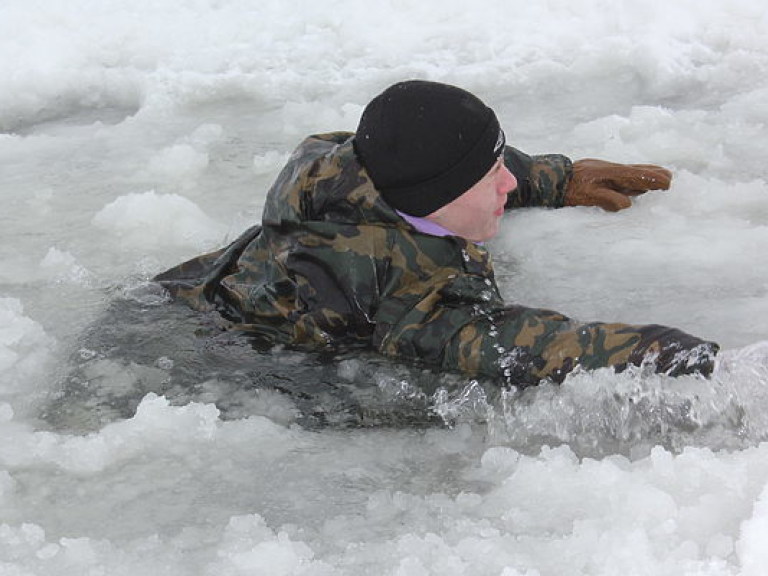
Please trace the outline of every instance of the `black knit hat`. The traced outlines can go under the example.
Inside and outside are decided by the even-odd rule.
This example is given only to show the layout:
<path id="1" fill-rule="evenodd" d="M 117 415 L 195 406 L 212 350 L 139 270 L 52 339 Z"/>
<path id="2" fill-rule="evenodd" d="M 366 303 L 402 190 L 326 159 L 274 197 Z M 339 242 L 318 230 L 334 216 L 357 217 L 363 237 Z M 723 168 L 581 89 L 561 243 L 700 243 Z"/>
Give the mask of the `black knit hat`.
<path id="1" fill-rule="evenodd" d="M 373 99 L 364 110 L 355 135 L 355 149 L 359 159 L 384 199 L 394 208 L 414 216 L 425 216 L 454 200 L 469 189 L 489 171 L 503 150 L 504 134 L 493 111 L 474 95 L 458 87 L 434 82 L 412 80 L 395 84 Z"/>

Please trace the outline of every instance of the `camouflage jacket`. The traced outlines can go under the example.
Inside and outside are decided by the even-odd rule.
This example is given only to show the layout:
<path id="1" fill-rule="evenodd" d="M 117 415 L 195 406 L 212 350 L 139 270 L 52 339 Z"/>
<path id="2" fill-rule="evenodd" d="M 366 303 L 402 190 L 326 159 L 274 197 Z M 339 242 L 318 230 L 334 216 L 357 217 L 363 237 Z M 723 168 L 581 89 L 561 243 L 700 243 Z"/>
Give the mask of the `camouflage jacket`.
<path id="1" fill-rule="evenodd" d="M 526 385 L 548 378 L 559 381 L 575 367 L 594 368 L 641 363 L 648 355 L 657 355 L 658 369 L 678 373 L 696 370 L 708 372 L 716 346 L 667 327 L 575 322 L 557 312 L 504 304 L 495 281 L 491 258 L 486 248 L 459 237 L 438 237 L 420 233 L 384 202 L 354 155 L 352 133 L 332 133 L 309 137 L 296 149 L 268 193 L 261 226 L 251 228 L 226 248 L 179 265 L 155 278 L 176 298 L 199 310 L 216 310 L 236 329 L 247 331 L 256 338 L 301 349 L 334 350 L 365 346 L 394 359 L 421 363 L 440 369 L 498 378 L 511 384 Z M 504 161 L 520 182 L 517 189 L 510 193 L 506 208 L 529 206 L 562 207 L 572 162 L 562 155 L 529 156 L 507 146 Z"/>

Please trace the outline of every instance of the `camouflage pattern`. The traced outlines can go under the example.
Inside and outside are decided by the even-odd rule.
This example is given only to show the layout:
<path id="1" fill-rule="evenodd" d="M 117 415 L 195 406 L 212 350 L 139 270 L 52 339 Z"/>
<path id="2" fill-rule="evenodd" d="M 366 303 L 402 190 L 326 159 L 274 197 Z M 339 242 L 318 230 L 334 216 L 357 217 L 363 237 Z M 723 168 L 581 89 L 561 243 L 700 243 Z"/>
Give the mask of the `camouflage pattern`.
<path id="1" fill-rule="evenodd" d="M 655 358 L 658 370 L 675 374 L 710 371 L 717 346 L 668 327 L 576 322 L 554 311 L 505 305 L 496 286 L 491 258 L 485 247 L 458 237 L 437 237 L 420 233 L 384 202 L 354 155 L 352 133 L 333 133 L 308 137 L 295 151 L 268 193 L 261 226 L 252 227 L 225 249 L 193 259 L 156 277 L 176 299 L 202 311 L 218 311 L 229 329 L 244 331 L 266 345 L 279 344 L 306 350 L 375 349 L 386 356 L 439 369 L 492 377 L 509 384 L 530 385 L 547 378 L 559 382 L 574 368 L 625 367 Z M 571 168 L 570 160 L 561 155 L 529 156 L 507 146 L 504 161 L 517 178 L 520 186 L 510 193 L 507 208 L 531 206 L 562 207 Z"/>

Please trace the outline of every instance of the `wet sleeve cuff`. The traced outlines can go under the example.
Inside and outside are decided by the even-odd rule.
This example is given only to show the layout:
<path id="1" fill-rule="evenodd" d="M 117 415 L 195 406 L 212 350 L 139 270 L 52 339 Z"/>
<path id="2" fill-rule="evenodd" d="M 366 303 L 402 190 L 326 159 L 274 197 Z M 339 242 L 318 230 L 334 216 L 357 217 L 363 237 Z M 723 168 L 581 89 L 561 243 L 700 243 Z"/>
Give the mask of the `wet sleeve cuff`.
<path id="1" fill-rule="evenodd" d="M 538 206 L 556 208 L 564 206 L 565 200 L 565 193 L 572 174 L 572 161 L 564 155 L 556 154 L 529 156 L 509 146 L 505 150 L 505 163 L 518 181 L 518 187 L 509 194 L 505 208 L 509 209 Z"/>

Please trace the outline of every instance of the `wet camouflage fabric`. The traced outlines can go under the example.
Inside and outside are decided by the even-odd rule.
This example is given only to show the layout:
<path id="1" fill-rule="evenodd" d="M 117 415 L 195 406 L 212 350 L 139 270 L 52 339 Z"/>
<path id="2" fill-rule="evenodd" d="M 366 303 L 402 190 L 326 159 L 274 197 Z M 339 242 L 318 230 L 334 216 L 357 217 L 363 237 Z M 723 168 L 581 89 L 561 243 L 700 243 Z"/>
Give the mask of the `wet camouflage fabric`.
<path id="1" fill-rule="evenodd" d="M 185 263 L 156 277 L 176 299 L 202 311 L 218 310 L 229 329 L 245 331 L 266 345 L 283 344 L 297 349 L 320 350 L 371 348 L 389 357 L 440 369 L 496 378 L 513 385 L 530 385 L 547 378 L 558 382 L 578 366 L 588 369 L 613 366 L 619 369 L 655 357 L 658 370 L 675 374 L 711 371 L 716 346 L 669 327 L 576 322 L 557 312 L 504 304 L 496 284 L 491 259 L 486 248 L 458 237 L 435 237 L 418 232 L 383 201 L 354 155 L 352 134 L 332 133 L 309 137 L 296 149 L 268 193 L 261 226 L 250 228 L 228 247 Z M 571 168 L 570 160 L 561 155 L 529 156 L 507 146 L 504 160 L 520 184 L 510 195 L 506 208 L 533 206 L 562 207 Z"/>

